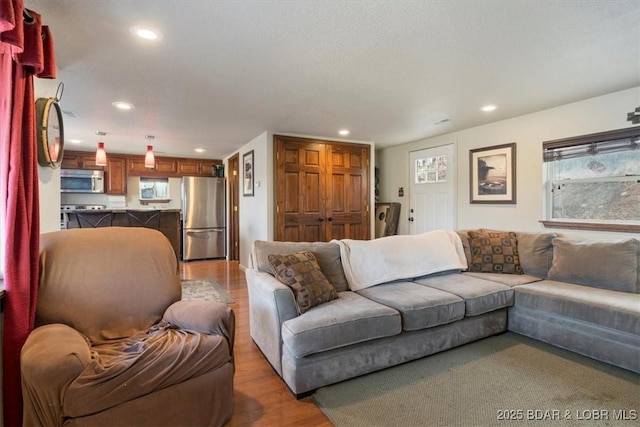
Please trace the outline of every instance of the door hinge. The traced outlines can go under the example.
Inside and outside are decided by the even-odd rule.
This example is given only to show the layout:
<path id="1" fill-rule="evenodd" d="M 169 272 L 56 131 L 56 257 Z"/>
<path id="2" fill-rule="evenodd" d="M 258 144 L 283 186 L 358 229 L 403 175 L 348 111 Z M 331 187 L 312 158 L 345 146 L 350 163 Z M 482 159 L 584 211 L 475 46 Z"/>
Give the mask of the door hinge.
<path id="1" fill-rule="evenodd" d="M 276 212 L 279 213 L 280 211 L 279 205 L 277 205 L 276 208 Z"/>
<path id="2" fill-rule="evenodd" d="M 233 209 L 234 212 L 237 212 L 238 210 L 238 206 L 234 206 Z"/>
<path id="3" fill-rule="evenodd" d="M 238 172 L 237 170 L 233 170 L 233 173 L 232 171 L 233 176 L 237 176 Z"/>

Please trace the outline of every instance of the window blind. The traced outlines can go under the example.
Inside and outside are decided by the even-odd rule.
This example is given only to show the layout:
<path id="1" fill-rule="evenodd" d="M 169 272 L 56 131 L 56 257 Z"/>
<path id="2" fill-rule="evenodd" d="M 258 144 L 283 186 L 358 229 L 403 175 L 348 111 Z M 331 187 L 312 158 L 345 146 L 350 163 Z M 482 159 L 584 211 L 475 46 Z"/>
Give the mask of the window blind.
<path id="1" fill-rule="evenodd" d="M 543 160 L 547 162 L 578 157 L 591 156 L 598 154 L 611 152 L 636 150 L 640 149 L 640 126 L 629 128 L 603 132 L 568 138 L 546 141 L 543 142 Z"/>

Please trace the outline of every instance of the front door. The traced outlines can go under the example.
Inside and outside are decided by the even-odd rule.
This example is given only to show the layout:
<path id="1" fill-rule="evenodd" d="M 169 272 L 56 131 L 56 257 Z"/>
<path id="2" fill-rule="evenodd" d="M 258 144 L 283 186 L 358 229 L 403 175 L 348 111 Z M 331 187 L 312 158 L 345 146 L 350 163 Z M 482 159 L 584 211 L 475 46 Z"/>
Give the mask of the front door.
<path id="1" fill-rule="evenodd" d="M 454 230 L 456 226 L 455 197 L 455 169 L 454 144 L 447 145 L 410 152 L 410 184 L 409 204 L 410 208 L 409 215 L 409 234 L 417 234 L 437 229 Z"/>

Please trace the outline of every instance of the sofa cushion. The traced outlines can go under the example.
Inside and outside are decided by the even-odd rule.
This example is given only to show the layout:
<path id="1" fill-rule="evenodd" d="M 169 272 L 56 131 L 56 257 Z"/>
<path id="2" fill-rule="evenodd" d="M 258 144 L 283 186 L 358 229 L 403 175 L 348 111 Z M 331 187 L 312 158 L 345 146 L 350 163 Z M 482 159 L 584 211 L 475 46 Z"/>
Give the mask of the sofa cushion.
<path id="1" fill-rule="evenodd" d="M 465 303 L 461 298 L 450 293 L 427 287 L 411 282 L 395 282 L 364 289 L 356 292 L 372 300 L 398 310 L 401 314 L 403 330 L 407 331 L 423 329 L 455 321 L 463 318 L 465 313 Z"/>
<path id="2" fill-rule="evenodd" d="M 348 290 L 348 284 L 344 273 L 340 256 L 340 250 L 337 244 L 326 242 L 294 242 L 262 241 L 258 240 L 254 242 L 252 254 L 253 267 L 259 271 L 272 274 L 272 270 L 268 260 L 268 254 L 280 254 L 293 253 L 305 251 L 311 251 L 315 256 L 322 272 L 338 292 L 344 291 Z"/>
<path id="3" fill-rule="evenodd" d="M 640 335 L 640 294 L 634 294 L 548 280 L 538 282 L 521 286 L 515 287 L 515 305 L 557 314 L 614 329 Z"/>
<path id="4" fill-rule="evenodd" d="M 425 286 L 451 293 L 460 297 L 465 301 L 465 316 L 473 316 L 478 315 L 513 305 L 514 297 L 514 291 L 510 287 L 494 282 L 463 274 L 450 274 L 433 277 L 425 277 L 417 279 L 415 282 Z"/>
<path id="5" fill-rule="evenodd" d="M 474 277 L 485 280 L 499 283 L 507 286 L 512 287 L 544 280 L 539 277 L 525 274 L 518 275 L 495 273 L 464 272 L 463 275 Z"/>
<path id="6" fill-rule="evenodd" d="M 516 274 L 522 274 L 522 270 L 519 259 L 516 235 L 514 232 L 497 232 L 489 231 L 485 232 L 475 231 L 469 231 L 471 254 L 471 262 L 469 262 L 469 271 L 478 272 L 486 272 Z"/>
<path id="7" fill-rule="evenodd" d="M 302 315 L 282 323 L 282 337 L 283 343 L 294 356 L 301 357 L 357 343 L 398 334 L 402 331 L 400 312 L 352 292 L 348 291 L 339 293 L 339 298 L 331 301 L 319 307 L 314 307 Z"/>
<path id="8" fill-rule="evenodd" d="M 317 261 L 313 253 L 308 251 L 292 254 L 269 254 L 268 259 L 273 269 L 273 272 L 276 278 L 292 289 L 298 308 L 299 313 L 303 313 L 315 306 L 336 299 L 338 295 L 334 287 L 329 282 L 321 271 Z"/>
<path id="9" fill-rule="evenodd" d="M 550 280 L 565 282 L 618 291 L 636 293 L 638 277 L 638 242 L 635 238 L 614 242 L 601 242 L 570 240 L 563 238 L 553 238 L 554 254 L 553 263 L 548 276 Z"/>

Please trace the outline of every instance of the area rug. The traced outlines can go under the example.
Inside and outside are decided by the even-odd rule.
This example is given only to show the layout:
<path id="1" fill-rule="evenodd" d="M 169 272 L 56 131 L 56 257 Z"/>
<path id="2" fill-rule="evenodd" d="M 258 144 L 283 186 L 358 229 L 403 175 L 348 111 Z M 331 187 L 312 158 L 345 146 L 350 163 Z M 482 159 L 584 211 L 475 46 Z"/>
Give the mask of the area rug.
<path id="1" fill-rule="evenodd" d="M 319 389 L 313 397 L 320 408 L 337 427 L 408 426 L 609 426 L 631 426 L 640 424 L 640 375 L 621 369 L 512 333 L 506 333 L 388 369 Z"/>
<path id="2" fill-rule="evenodd" d="M 182 280 L 182 300 L 208 300 L 217 301 L 228 304 L 235 302 L 222 287 L 215 281 L 211 279 L 199 279 L 195 280 Z"/>

